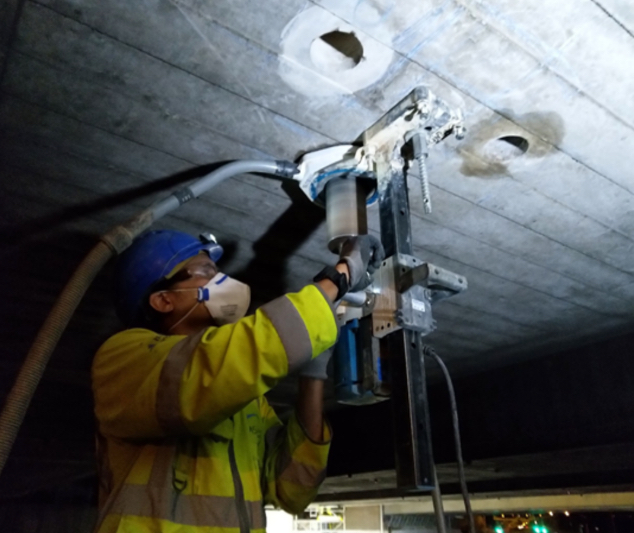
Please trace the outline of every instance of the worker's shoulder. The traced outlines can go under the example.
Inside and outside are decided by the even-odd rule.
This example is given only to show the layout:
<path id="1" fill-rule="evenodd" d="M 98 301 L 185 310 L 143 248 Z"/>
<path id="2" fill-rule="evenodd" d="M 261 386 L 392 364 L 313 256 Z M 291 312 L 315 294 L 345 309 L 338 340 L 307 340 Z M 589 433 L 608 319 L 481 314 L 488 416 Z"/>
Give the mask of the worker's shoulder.
<path id="1" fill-rule="evenodd" d="M 103 347 L 113 344 L 118 344 L 132 342 L 142 342 L 150 338 L 162 339 L 168 337 L 151 330 L 143 328 L 133 328 L 121 331 L 108 338 L 102 346 Z"/>
<path id="2" fill-rule="evenodd" d="M 100 347 L 97 351 L 96 357 L 102 357 L 111 354 L 131 350 L 138 350 L 151 351 L 157 347 L 164 347 L 168 349 L 181 339 L 183 336 L 163 335 L 148 329 L 140 328 L 135 328 L 122 331 L 108 338 Z"/>

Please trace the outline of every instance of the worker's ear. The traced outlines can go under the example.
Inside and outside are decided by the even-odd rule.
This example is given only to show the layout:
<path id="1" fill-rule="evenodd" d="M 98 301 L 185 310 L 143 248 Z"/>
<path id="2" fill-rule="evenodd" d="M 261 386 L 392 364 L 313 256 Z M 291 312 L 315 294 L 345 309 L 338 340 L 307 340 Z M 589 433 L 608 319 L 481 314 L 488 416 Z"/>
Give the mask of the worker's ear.
<path id="1" fill-rule="evenodd" d="M 149 299 L 149 303 L 152 308 L 156 311 L 163 313 L 169 313 L 174 309 L 174 305 L 171 294 L 167 292 L 155 292 L 150 295 Z"/>

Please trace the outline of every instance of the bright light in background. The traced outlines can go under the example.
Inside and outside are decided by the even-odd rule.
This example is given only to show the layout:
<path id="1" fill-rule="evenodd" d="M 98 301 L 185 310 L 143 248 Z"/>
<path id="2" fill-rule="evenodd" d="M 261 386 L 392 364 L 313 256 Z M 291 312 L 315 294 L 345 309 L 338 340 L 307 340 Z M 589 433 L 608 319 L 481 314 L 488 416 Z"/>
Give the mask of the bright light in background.
<path id="1" fill-rule="evenodd" d="M 496 533 L 504 533 L 504 531 L 502 527 L 500 526 L 496 526 L 494 530 L 495 532 Z"/>
<path id="2" fill-rule="evenodd" d="M 570 516 L 570 513 L 567 511 L 564 512 L 565 516 Z"/>
<path id="3" fill-rule="evenodd" d="M 294 529 L 293 516 L 281 510 L 272 510 L 266 509 L 267 528 L 267 532 L 272 533 L 292 533 Z"/>
<path id="4" fill-rule="evenodd" d="M 549 511 L 549 514 L 551 517 L 554 516 L 554 512 L 553 511 Z"/>

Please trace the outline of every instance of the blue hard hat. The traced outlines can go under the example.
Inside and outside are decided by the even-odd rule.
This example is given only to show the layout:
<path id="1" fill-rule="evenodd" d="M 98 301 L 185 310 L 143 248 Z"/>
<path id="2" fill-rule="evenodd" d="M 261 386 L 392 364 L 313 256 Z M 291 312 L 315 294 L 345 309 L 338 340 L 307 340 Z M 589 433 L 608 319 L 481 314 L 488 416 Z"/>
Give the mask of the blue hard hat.
<path id="1" fill-rule="evenodd" d="M 127 327 L 146 326 L 145 306 L 152 287 L 167 276 L 179 263 L 204 251 L 215 262 L 219 260 L 223 253 L 223 249 L 210 234 L 204 234 L 197 239 L 183 232 L 164 230 L 146 232 L 138 237 L 120 257 L 115 268 L 115 303 L 118 316 Z"/>

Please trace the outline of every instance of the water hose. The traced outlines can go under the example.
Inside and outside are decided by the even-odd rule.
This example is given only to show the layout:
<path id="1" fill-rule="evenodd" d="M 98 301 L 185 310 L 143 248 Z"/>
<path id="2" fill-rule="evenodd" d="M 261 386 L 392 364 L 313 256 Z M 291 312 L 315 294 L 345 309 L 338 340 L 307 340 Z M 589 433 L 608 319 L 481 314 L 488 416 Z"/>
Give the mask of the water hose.
<path id="1" fill-rule="evenodd" d="M 297 165 L 287 161 L 247 161 L 231 162 L 210 173 L 188 186 L 178 190 L 137 215 L 127 222 L 112 229 L 102 236 L 99 243 L 94 247 L 80 264 L 61 293 L 37 335 L 21 367 L 0 415 L 0 475 L 4 468 L 24 417 L 51 355 L 84 295 L 99 272 L 111 257 L 121 253 L 130 246 L 135 237 L 150 227 L 155 221 L 225 180 L 236 175 L 255 172 L 274 175 L 284 178 L 291 178 L 297 171 Z"/>

